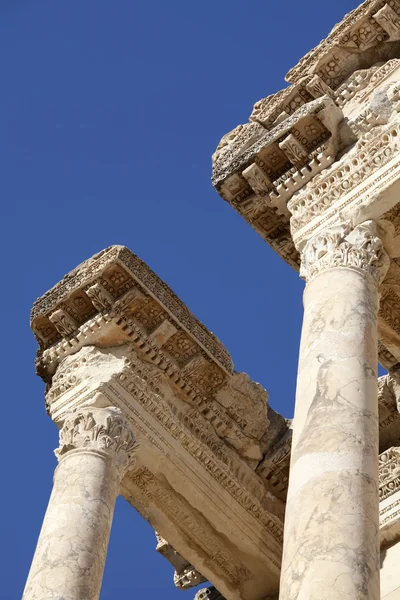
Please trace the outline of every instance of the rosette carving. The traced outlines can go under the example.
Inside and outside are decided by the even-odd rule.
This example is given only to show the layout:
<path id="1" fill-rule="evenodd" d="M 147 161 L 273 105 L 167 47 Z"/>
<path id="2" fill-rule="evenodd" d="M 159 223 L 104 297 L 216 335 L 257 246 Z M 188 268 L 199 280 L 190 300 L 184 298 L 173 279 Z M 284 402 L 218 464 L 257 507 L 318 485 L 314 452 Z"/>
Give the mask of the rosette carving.
<path id="1" fill-rule="evenodd" d="M 390 260 L 384 249 L 383 244 L 378 234 L 377 227 L 373 221 L 368 221 L 353 228 L 345 223 L 330 228 L 313 236 L 307 243 L 303 251 L 300 274 L 308 283 L 322 271 L 337 267 L 344 267 L 356 269 L 364 272 L 372 277 L 378 285 L 383 281 L 389 267 Z"/>
<path id="2" fill-rule="evenodd" d="M 135 451 L 137 447 L 132 431 L 119 409 L 113 407 L 107 408 L 98 408 L 88 407 L 69 414 L 66 418 L 59 434 L 60 444 L 55 453 L 59 460 L 71 450 L 86 449 L 104 452 L 112 458 L 122 473 L 129 467 L 133 465 Z"/>

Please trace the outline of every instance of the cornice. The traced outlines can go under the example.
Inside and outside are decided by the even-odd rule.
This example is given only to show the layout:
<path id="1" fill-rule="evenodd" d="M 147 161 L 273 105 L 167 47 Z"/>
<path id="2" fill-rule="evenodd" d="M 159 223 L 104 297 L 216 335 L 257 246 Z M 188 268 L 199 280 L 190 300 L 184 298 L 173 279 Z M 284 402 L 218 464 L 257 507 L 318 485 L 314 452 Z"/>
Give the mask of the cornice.
<path id="1" fill-rule="evenodd" d="M 377 62 L 377 58 L 390 57 L 390 50 L 388 42 L 393 43 L 398 40 L 398 32 L 399 26 L 387 24 L 388 19 L 382 18 L 382 9 L 394 14 L 394 19 L 400 15 L 400 6 L 398 0 L 365 0 L 362 4 L 345 16 L 341 22 L 336 25 L 328 36 L 317 46 L 305 55 L 287 74 L 286 81 L 296 83 L 303 77 L 312 73 L 320 76 L 324 83 L 333 88 L 337 88 L 350 72 L 360 68 L 364 61 L 364 67 L 368 67 L 373 63 L 367 61 Z M 369 53 L 364 57 L 363 55 L 369 49 Z"/>
<path id="2" fill-rule="evenodd" d="M 232 359 L 220 341 L 189 311 L 185 305 L 172 291 L 147 265 L 125 247 L 121 246 L 113 246 L 96 255 L 72 271 L 59 283 L 35 302 L 31 315 L 31 325 L 40 345 L 41 352 L 65 339 L 67 343 L 72 343 L 84 324 L 101 314 L 110 312 L 110 303 L 120 302 L 118 311 L 122 312 L 121 300 L 124 298 L 128 308 L 132 309 L 132 318 L 136 317 L 144 332 L 151 334 L 162 323 L 168 321 L 172 326 L 186 333 L 189 345 L 194 345 L 225 371 L 231 373 L 233 369 Z"/>

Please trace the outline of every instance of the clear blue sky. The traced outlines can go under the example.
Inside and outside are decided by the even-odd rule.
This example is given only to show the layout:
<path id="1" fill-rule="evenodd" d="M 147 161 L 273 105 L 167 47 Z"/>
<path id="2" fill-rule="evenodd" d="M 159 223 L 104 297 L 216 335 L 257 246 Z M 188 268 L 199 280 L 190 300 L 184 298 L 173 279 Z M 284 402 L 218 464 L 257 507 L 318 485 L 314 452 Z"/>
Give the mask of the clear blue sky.
<path id="1" fill-rule="evenodd" d="M 140 1 L 128 0 L 2 0 L 0 4 L 0 147 L 2 219 L 2 271 L 2 467 L 0 505 L 1 600 L 20 599 L 51 488 L 58 432 L 44 411 L 43 384 L 34 372 L 36 344 L 28 326 L 31 303 L 78 263 L 110 244 L 125 244 L 149 264 L 227 346 L 237 367 L 268 388 L 272 406 L 289 418 L 293 413 L 297 357 L 302 315 L 302 281 L 214 191 L 210 184 L 211 156 L 221 136 L 248 118 L 254 102 L 284 86 L 284 75 L 308 49 L 317 44 L 343 15 L 359 3 L 355 0 L 288 0 L 284 3 L 267 0 Z M 154 551 L 156 539 L 150 527 L 120 498 L 117 504 L 101 599 L 134 598 L 163 599 L 193 598 L 194 592 L 181 593 L 174 588 L 172 567 Z"/>

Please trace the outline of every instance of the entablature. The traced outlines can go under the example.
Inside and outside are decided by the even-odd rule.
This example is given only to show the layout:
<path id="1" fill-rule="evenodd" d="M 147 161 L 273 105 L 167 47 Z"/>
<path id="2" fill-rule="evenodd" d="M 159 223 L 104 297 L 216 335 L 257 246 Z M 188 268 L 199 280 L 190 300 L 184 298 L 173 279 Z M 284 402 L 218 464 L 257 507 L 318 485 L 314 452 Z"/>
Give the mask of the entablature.
<path id="1" fill-rule="evenodd" d="M 89 406 L 119 408 L 131 426 L 138 447 L 134 466 L 128 470 L 122 482 L 121 494 L 137 509 L 183 558 L 185 565 L 176 576 L 176 583 L 181 589 L 208 578 L 227 598 L 257 600 L 278 589 L 283 533 L 284 504 L 274 482 L 260 476 L 256 471 L 265 454 L 286 435 L 289 424 L 269 407 L 267 391 L 244 374 L 235 372 L 229 355 L 223 346 L 149 268 L 125 247 L 110 247 L 78 267 L 35 304 L 32 314 L 32 327 L 40 343 L 37 362 L 38 372 L 47 383 L 46 404 L 50 416 L 60 427 L 69 412 Z"/>
<path id="2" fill-rule="evenodd" d="M 366 0 L 348 14 L 343 19 L 320 44 L 305 55 L 294 68 L 290 70 L 286 77 L 287 81 L 295 84 L 306 75 L 318 75 L 325 84 L 335 89 L 352 73 L 358 69 L 368 68 L 379 61 L 385 62 L 399 53 L 400 27 L 400 4 L 398 0 Z"/>
<path id="3" fill-rule="evenodd" d="M 396 0 L 365 2 L 346 17 L 318 47 L 309 53 L 288 76 L 293 85 L 256 103 L 247 124 L 241 125 L 223 138 L 213 158 L 213 183 L 219 193 L 263 238 L 284 260 L 298 271 L 300 264 L 300 254 L 310 237 L 339 223 L 350 223 L 354 226 L 373 219 L 386 231 L 385 246 L 392 261 L 390 276 L 383 283 L 379 321 L 379 360 L 384 367 L 390 368 L 400 362 L 400 272 L 397 268 L 400 255 L 400 213 L 398 209 L 400 194 L 400 2 Z"/>
<path id="4" fill-rule="evenodd" d="M 121 494 L 154 528 L 165 540 L 158 547 L 174 564 L 176 586 L 186 589 L 208 579 L 227 600 L 260 600 L 278 593 L 283 535 L 283 525 L 290 464 L 291 440 L 290 423 L 270 408 L 266 391 L 245 374 L 235 372 L 230 357 L 222 345 L 187 309 L 158 278 L 145 279 L 150 270 L 126 248 L 112 247 L 81 265 L 35 304 L 31 324 L 39 339 L 38 371 L 47 383 L 46 402 L 49 415 L 60 427 L 71 411 L 90 407 L 119 409 L 135 435 L 135 460 L 124 475 Z M 385 460 L 383 454 L 400 445 L 399 378 L 396 367 L 379 384 L 381 462 Z M 396 535 L 397 527 L 396 499 L 390 493 L 392 481 L 382 484 L 382 543 Z M 387 280 L 397 294 L 396 273 L 392 264 Z M 185 342 L 172 347 L 171 342 L 178 333 Z M 141 266 L 140 276 L 132 267 Z"/>

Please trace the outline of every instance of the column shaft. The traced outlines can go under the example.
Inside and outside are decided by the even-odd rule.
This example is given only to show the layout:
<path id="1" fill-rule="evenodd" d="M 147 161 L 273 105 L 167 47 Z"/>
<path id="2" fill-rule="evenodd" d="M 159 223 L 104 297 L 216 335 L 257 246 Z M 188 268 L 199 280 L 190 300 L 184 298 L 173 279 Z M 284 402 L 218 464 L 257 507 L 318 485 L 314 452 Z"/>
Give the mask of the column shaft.
<path id="1" fill-rule="evenodd" d="M 304 298 L 304 317 L 298 375 L 290 478 L 285 523 L 284 553 L 282 566 L 280 600 L 380 600 L 379 574 L 378 411 L 377 390 L 377 330 L 378 282 L 371 274 L 367 261 L 364 268 L 349 268 L 347 252 L 353 248 L 346 242 L 331 262 L 336 266 L 319 272 L 306 287 Z M 364 261 L 352 260 L 362 267 Z"/>
<path id="2" fill-rule="evenodd" d="M 75 450 L 64 456 L 55 472 L 54 485 L 23 598 L 25 600 L 42 600 L 53 599 L 74 600 L 96 600 L 99 596 L 111 527 L 115 502 L 119 488 L 119 475 L 105 454 Z"/>
<path id="3" fill-rule="evenodd" d="M 128 454 L 134 443 L 128 439 L 130 435 L 118 411 L 108 409 L 98 409 L 71 415 L 60 434 L 61 446 L 58 452 L 60 462 L 55 472 L 53 489 L 22 600 L 97 600 L 99 596 L 109 540 L 115 503 L 119 490 L 121 478 L 128 461 Z"/>

